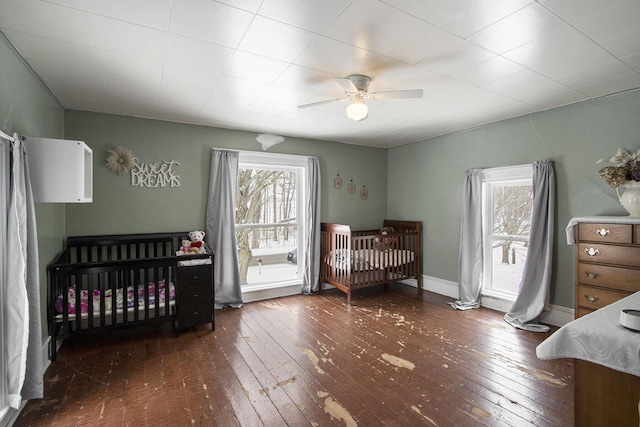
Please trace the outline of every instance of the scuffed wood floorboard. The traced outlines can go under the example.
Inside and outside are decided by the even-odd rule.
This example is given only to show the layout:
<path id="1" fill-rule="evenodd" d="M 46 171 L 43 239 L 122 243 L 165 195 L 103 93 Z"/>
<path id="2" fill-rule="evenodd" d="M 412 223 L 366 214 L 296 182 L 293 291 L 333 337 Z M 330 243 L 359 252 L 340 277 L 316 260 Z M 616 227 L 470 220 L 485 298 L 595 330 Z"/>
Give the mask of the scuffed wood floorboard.
<path id="1" fill-rule="evenodd" d="M 206 325 L 183 331 L 176 339 L 169 324 L 73 338 L 63 343 L 56 362 L 52 362 L 45 375 L 45 399 L 28 402 L 14 426 L 357 426 L 573 426 L 573 364 L 571 360 L 538 360 L 534 348 L 549 335 L 516 330 L 503 321 L 503 314 L 487 309 L 454 311 L 446 303 L 452 299 L 427 292 L 416 298 L 414 288 L 393 284 L 386 292 L 381 286 L 359 290 L 353 294 L 354 305 L 347 307 L 345 295 L 333 289 L 309 296 L 302 295 L 246 304 L 241 308 L 216 311 L 216 332 Z"/>

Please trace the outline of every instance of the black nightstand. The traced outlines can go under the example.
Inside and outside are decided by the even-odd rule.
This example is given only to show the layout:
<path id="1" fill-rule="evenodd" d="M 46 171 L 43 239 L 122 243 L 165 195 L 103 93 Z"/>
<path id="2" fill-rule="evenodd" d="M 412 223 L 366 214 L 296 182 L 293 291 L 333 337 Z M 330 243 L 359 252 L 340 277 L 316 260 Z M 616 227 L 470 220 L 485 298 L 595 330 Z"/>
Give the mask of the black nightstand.
<path id="1" fill-rule="evenodd" d="M 181 329 L 211 322 L 211 329 L 215 331 L 214 302 L 213 259 L 211 264 L 190 266 L 181 266 L 177 267 L 176 301 L 174 322 L 176 337 Z"/>

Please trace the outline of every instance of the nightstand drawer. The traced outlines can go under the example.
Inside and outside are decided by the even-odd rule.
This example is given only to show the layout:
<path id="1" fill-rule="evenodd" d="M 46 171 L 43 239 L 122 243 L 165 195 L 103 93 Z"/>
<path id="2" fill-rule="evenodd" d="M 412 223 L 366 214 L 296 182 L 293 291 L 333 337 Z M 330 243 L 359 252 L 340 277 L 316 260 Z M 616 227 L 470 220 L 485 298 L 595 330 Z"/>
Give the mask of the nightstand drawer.
<path id="1" fill-rule="evenodd" d="M 620 290 L 632 293 L 640 290 L 640 270 L 626 268 L 585 263 L 580 262 L 578 265 L 578 275 L 577 279 L 579 283 L 603 287 L 611 288 L 615 290 Z"/>
<path id="2" fill-rule="evenodd" d="M 212 265 L 200 265 L 202 266 L 179 267 L 177 272 L 178 284 L 180 288 L 190 287 L 205 284 L 211 286 L 212 280 Z"/>
<path id="3" fill-rule="evenodd" d="M 580 306 L 595 310 L 603 307 L 619 300 L 631 294 L 630 292 L 619 291 L 602 289 L 583 285 L 579 285 L 577 291 L 577 301 Z"/>
<path id="4" fill-rule="evenodd" d="M 628 244 L 632 243 L 632 224 L 609 224 L 587 223 L 580 223 L 578 226 L 578 237 L 579 241 L 584 241 L 608 243 Z"/>

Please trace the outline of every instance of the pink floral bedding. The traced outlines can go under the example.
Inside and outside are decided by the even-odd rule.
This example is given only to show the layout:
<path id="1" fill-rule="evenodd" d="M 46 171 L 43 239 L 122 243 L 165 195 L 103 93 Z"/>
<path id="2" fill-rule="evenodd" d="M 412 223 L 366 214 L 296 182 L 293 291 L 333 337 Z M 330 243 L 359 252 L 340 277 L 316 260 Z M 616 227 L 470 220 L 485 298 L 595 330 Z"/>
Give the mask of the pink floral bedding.
<path id="1" fill-rule="evenodd" d="M 136 300 L 136 293 L 137 293 L 138 308 L 144 309 L 145 303 L 145 292 L 143 284 L 139 284 L 136 292 L 133 285 L 126 288 L 126 308 L 133 308 Z M 76 308 L 77 296 L 75 287 L 68 287 L 68 314 L 76 314 Z M 92 306 L 94 314 L 100 314 L 101 296 L 101 291 L 97 290 L 92 290 Z M 80 295 L 80 305 L 81 313 L 86 314 L 89 308 L 89 292 L 86 290 L 81 290 Z M 113 294 L 112 289 L 107 289 L 104 293 L 105 312 L 111 311 L 113 306 Z M 156 302 L 155 291 L 155 283 L 150 281 L 148 285 L 149 305 L 150 308 L 154 307 Z M 158 283 L 159 293 L 159 302 L 162 306 L 166 301 L 165 285 L 165 281 L 161 279 Z M 123 289 L 116 289 L 116 308 L 121 311 L 124 306 L 124 298 Z M 63 313 L 63 296 L 59 295 L 56 299 L 55 304 L 56 313 Z M 175 289 L 173 283 L 169 283 L 169 301 L 175 300 Z"/>

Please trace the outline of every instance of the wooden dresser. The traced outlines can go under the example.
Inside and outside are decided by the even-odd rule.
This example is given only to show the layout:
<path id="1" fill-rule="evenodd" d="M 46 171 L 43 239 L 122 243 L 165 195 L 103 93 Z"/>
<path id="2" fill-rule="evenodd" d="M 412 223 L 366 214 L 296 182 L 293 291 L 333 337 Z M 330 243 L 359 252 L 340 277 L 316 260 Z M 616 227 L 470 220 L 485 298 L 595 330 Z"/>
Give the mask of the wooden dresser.
<path id="1" fill-rule="evenodd" d="M 582 222 L 578 223 L 576 229 L 576 239 L 575 308 L 575 319 L 580 317 L 640 290 L 640 218 L 637 224 L 601 223 Z"/>
<path id="2" fill-rule="evenodd" d="M 640 218 L 633 220 L 629 218 L 594 217 L 577 223 L 575 227 L 576 260 L 575 281 L 575 319 L 579 318 L 619 300 L 640 290 Z M 575 418 L 575 426 L 639 426 L 640 377 L 632 375 L 597 364 L 574 358 Z"/>

